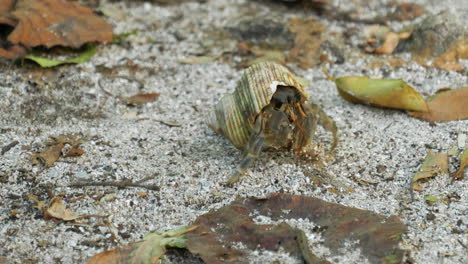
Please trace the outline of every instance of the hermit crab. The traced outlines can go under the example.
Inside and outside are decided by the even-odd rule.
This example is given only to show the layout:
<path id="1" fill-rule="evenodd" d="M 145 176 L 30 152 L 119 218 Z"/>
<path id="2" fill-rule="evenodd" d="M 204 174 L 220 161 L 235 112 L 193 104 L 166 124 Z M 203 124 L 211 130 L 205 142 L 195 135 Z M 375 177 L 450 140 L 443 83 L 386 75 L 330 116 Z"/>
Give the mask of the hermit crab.
<path id="1" fill-rule="evenodd" d="M 309 95 L 297 78 L 285 67 L 279 64 L 271 62 L 264 62 L 253 65 L 245 70 L 233 93 L 225 95 L 216 105 L 214 109 L 208 116 L 207 123 L 214 131 L 228 138 L 235 147 L 244 151 L 242 161 L 228 181 L 229 186 L 237 182 L 247 169 L 259 155 L 263 148 L 293 150 L 296 154 L 305 153 L 312 143 L 317 123 L 333 133 L 332 151 L 336 146 L 337 142 L 336 127 L 334 121 L 330 118 L 316 105 L 308 101 Z"/>

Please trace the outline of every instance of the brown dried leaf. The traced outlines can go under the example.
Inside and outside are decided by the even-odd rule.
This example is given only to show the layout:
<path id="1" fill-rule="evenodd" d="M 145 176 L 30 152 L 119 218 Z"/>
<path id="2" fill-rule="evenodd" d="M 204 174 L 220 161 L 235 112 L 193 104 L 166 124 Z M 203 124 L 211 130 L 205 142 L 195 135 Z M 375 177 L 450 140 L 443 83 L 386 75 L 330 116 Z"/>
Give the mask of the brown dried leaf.
<path id="1" fill-rule="evenodd" d="M 186 64 L 204 64 L 216 61 L 220 56 L 212 55 L 210 56 L 201 56 L 191 57 L 180 59 L 178 61 L 179 63 Z"/>
<path id="2" fill-rule="evenodd" d="M 43 212 L 47 207 L 47 206 L 44 202 L 39 200 L 38 197 L 32 194 L 28 194 L 27 196 L 28 198 L 36 203 L 33 207 L 37 208 L 39 211 Z"/>
<path id="3" fill-rule="evenodd" d="M 407 63 L 407 62 L 401 59 L 395 58 L 388 58 L 388 62 L 392 68 L 405 66 Z"/>
<path id="4" fill-rule="evenodd" d="M 79 142 L 72 145 L 72 146 L 66 154 L 65 156 L 68 157 L 75 157 L 82 156 L 84 154 L 84 150 L 81 148 L 80 147 L 81 142 Z"/>
<path id="5" fill-rule="evenodd" d="M 468 167 L 468 147 L 464 149 L 464 150 L 460 157 L 460 166 L 458 170 L 454 173 L 451 176 L 453 181 L 454 180 L 459 179 L 463 179 L 464 177 L 464 175 L 463 175 L 465 167 Z"/>
<path id="6" fill-rule="evenodd" d="M 397 46 L 399 42 L 400 38 L 399 34 L 392 32 L 388 32 L 385 37 L 385 40 L 383 44 L 374 51 L 374 53 L 379 54 L 391 54 Z"/>
<path id="7" fill-rule="evenodd" d="M 325 26 L 314 19 L 314 18 L 310 17 L 305 19 L 297 18 L 293 18 L 288 22 L 288 26 L 290 31 L 295 34 L 295 41 L 294 46 L 289 52 L 288 60 L 293 62 L 298 63 L 299 67 L 306 69 L 316 66 L 320 61 L 320 51 L 319 53 L 320 46 L 323 41 L 320 35 L 326 30 Z"/>
<path id="8" fill-rule="evenodd" d="M 63 143 L 59 143 L 54 145 L 53 145 L 46 148 L 46 149 L 42 150 L 30 155 L 33 165 L 42 165 L 46 167 L 50 167 L 54 165 L 54 164 L 59 158 L 62 152 L 62 150 L 65 144 Z"/>
<path id="9" fill-rule="evenodd" d="M 73 136 L 50 136 L 53 142 L 48 143 L 48 147 L 43 150 L 38 151 L 30 155 L 31 161 L 33 165 L 42 165 L 46 167 L 50 167 L 54 165 L 54 164 L 60 157 L 65 144 L 71 144 L 72 146 L 65 156 L 70 157 L 81 156 L 85 152 L 79 146 L 83 143 L 83 139 L 77 139 Z"/>
<path id="10" fill-rule="evenodd" d="M 403 256 L 403 251 L 398 248 L 398 244 L 401 239 L 401 235 L 406 229 L 403 223 L 395 216 L 385 217 L 369 211 L 357 209 L 323 201 L 317 198 L 296 195 L 282 194 L 277 193 L 266 199 L 246 198 L 239 198 L 229 205 L 201 216 L 193 223 L 199 226 L 195 231 L 187 234 L 187 244 L 189 251 L 200 256 L 207 263 L 247 263 L 245 252 L 230 245 L 239 243 L 251 250 L 263 249 L 273 251 L 278 251 L 280 247 L 291 255 L 302 259 L 307 263 L 328 263 L 328 261 L 315 257 L 310 250 L 303 232 L 283 223 L 278 225 L 266 224 L 256 224 L 253 219 L 259 216 L 265 216 L 274 221 L 283 221 L 289 219 L 301 219 L 310 221 L 324 230 L 321 234 L 324 241 L 323 245 L 331 250 L 332 254 L 338 255 L 346 241 L 356 241 L 355 246 L 360 248 L 361 252 L 368 258 L 370 263 L 381 263 L 383 258 L 393 258 L 400 262 Z"/>
<path id="11" fill-rule="evenodd" d="M 9 43 L 8 48 L 0 48 L 0 55 L 10 58 L 24 55 L 24 51 L 23 47 L 29 48 L 39 46 L 44 46 L 48 48 L 59 45 L 69 47 L 77 48 L 88 42 L 110 42 L 112 39 L 112 27 L 103 19 L 95 15 L 92 9 L 84 6 L 75 1 L 57 0 L 6 0 L 6 5 L 2 5 L 0 16 L 0 23 L 15 28 L 7 37 Z M 0 39 L 0 42 L 6 41 Z"/>
<path id="12" fill-rule="evenodd" d="M 427 112 L 408 112 L 408 114 L 414 117 L 434 122 L 446 122 L 450 121 L 468 119 L 468 109 L 467 105 L 468 99 L 468 86 L 463 88 L 454 90 L 445 90 L 437 93 L 431 97 L 426 100 L 429 111 Z"/>
<path id="13" fill-rule="evenodd" d="M 83 217 L 72 211 L 68 209 L 66 209 L 61 197 L 57 196 L 52 199 L 44 213 L 44 218 L 46 219 L 50 219 L 54 218 L 66 221 L 70 221 Z"/>
<path id="14" fill-rule="evenodd" d="M 438 174 L 448 173 L 448 153 L 434 153 L 431 151 L 429 151 L 419 171 L 413 176 L 412 181 L 412 188 L 417 191 L 422 191 L 422 187 L 417 184 L 418 181 L 432 177 Z"/>
<path id="15" fill-rule="evenodd" d="M 140 105 L 151 102 L 155 101 L 160 95 L 159 93 L 144 93 L 142 94 L 138 94 L 125 98 L 122 99 L 126 104 L 131 105 Z"/>
<path id="16" fill-rule="evenodd" d="M 458 71 L 462 71 L 463 67 L 459 60 L 460 59 L 468 59 L 468 40 L 460 40 L 450 47 L 448 51 L 436 58 L 433 62 L 433 66 L 445 70 Z"/>

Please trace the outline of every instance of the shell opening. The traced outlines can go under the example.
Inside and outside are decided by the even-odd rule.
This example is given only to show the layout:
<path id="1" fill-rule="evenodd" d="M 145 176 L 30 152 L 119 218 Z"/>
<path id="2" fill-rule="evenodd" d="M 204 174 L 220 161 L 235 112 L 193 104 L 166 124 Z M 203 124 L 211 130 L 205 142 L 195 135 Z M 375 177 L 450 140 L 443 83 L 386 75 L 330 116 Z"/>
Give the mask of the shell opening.
<path id="1" fill-rule="evenodd" d="M 284 109 L 287 105 L 291 105 L 299 103 L 301 100 L 301 95 L 300 93 L 295 87 L 289 86 L 278 85 L 276 91 L 273 95 L 271 99 L 270 103 L 274 108 L 275 109 L 280 111 L 284 111 Z"/>

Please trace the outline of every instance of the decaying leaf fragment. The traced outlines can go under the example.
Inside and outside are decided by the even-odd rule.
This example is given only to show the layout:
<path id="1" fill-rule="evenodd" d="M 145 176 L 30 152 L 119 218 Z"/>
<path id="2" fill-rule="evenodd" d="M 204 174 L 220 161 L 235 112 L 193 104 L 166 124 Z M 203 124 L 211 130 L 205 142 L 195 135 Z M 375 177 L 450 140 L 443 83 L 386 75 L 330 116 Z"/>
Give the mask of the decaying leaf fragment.
<path id="1" fill-rule="evenodd" d="M 24 56 L 27 49 L 39 46 L 44 46 L 48 48 L 55 46 L 61 46 L 77 48 L 88 42 L 110 42 L 112 39 L 112 27 L 105 20 L 94 14 L 93 10 L 82 5 L 78 1 L 58 0 L 2 0 L 0 10 L 0 20 L 1 30 L 7 30 L 0 33 L 5 39 L 0 38 L 0 42 L 6 44 L 0 46 L 0 55 L 6 58 L 16 58 Z M 5 35 L 11 31 L 7 37 Z"/>
<path id="2" fill-rule="evenodd" d="M 288 60 L 293 62 L 298 63 L 299 67 L 306 69 L 316 66 L 320 60 L 320 51 L 319 53 L 320 46 L 323 41 L 321 37 L 321 33 L 325 31 L 325 26 L 313 18 L 311 17 L 305 19 L 297 18 L 293 18 L 289 21 L 288 25 L 290 32 L 295 34 L 294 46 L 289 52 Z"/>
<path id="3" fill-rule="evenodd" d="M 61 196 L 56 196 L 50 201 L 48 205 L 45 204 L 45 202 L 41 201 L 34 195 L 28 193 L 28 198 L 37 203 L 33 206 L 36 208 L 43 214 L 44 219 L 49 220 L 54 220 L 71 221 L 82 218 L 91 217 L 104 217 L 106 216 L 90 215 L 80 215 L 66 208 Z"/>
<path id="4" fill-rule="evenodd" d="M 423 188 L 417 184 L 417 182 L 434 176 L 438 174 L 448 173 L 448 157 L 447 153 L 434 153 L 431 151 L 429 151 L 419 171 L 413 176 L 411 185 L 414 190 L 418 191 L 422 191 Z"/>
<path id="5" fill-rule="evenodd" d="M 433 195 L 425 195 L 424 197 L 424 201 L 425 200 L 427 204 L 432 205 L 436 203 L 436 202 L 440 200 L 440 198 L 436 197 Z"/>
<path id="6" fill-rule="evenodd" d="M 434 95 L 430 97 L 426 100 L 427 102 L 428 111 L 424 112 L 417 112 L 411 111 L 407 113 L 414 117 L 429 121 L 436 122 L 446 122 L 450 121 L 468 119 L 468 86 L 463 88 L 454 90 L 450 89 L 442 89 Z"/>
<path id="7" fill-rule="evenodd" d="M 66 209 L 61 197 L 54 197 L 50 202 L 47 209 L 46 209 L 44 213 L 44 217 L 45 219 L 49 219 L 54 218 L 66 221 L 71 221 L 82 217 L 84 217 L 79 215 L 73 211 Z"/>
<path id="8" fill-rule="evenodd" d="M 401 40 L 407 39 L 411 36 L 412 28 L 406 28 L 398 33 L 390 31 L 390 27 L 379 25 L 372 25 L 365 29 L 366 42 L 365 47 L 366 52 L 378 54 L 392 54 L 395 49 L 398 45 Z"/>
<path id="9" fill-rule="evenodd" d="M 437 68 L 445 70 L 458 71 L 463 71 L 463 66 L 460 61 L 460 59 L 468 59 L 468 39 L 461 39 L 450 47 L 446 52 L 439 57 L 435 58 L 432 65 Z"/>
<path id="10" fill-rule="evenodd" d="M 324 66 L 322 69 L 324 73 L 330 80 L 334 81 L 340 95 L 346 100 L 353 103 L 368 104 L 383 107 L 424 112 L 428 111 L 426 103 L 424 99 L 416 90 L 401 79 L 373 79 L 363 76 L 349 76 L 337 78 L 329 75 L 326 71 Z"/>
<path id="11" fill-rule="evenodd" d="M 140 105 L 151 102 L 155 101 L 160 95 L 159 93 L 144 93 L 142 94 L 137 94 L 129 97 L 123 98 L 122 97 L 123 102 L 124 102 L 129 105 Z"/>
<path id="12" fill-rule="evenodd" d="M 239 65 L 241 67 L 246 68 L 258 63 L 267 62 L 273 62 L 285 65 L 286 61 L 286 57 L 284 53 L 280 50 L 276 49 L 269 49 L 253 48 L 249 45 L 246 43 L 240 42 L 238 46 L 240 46 L 242 50 L 254 55 L 256 57 L 255 58 L 242 61 Z"/>
<path id="13" fill-rule="evenodd" d="M 220 56 L 217 56 L 213 55 L 211 56 L 204 56 L 190 57 L 182 59 L 179 59 L 178 62 L 184 64 L 204 64 L 216 61 Z"/>
<path id="14" fill-rule="evenodd" d="M 62 151 L 66 144 L 72 145 L 71 149 L 64 156 L 73 157 L 80 156 L 85 153 L 80 147 L 83 141 L 82 139 L 77 139 L 71 136 L 59 136 L 57 137 L 53 136 L 49 136 L 53 141 L 48 143 L 48 147 L 42 150 L 36 152 L 30 155 L 31 161 L 33 165 L 42 165 L 46 167 L 50 167 L 54 165 L 55 162 L 59 159 L 62 154 Z"/>
<path id="15" fill-rule="evenodd" d="M 158 263 L 158 261 L 165 253 L 168 247 L 182 248 L 186 248 L 187 239 L 185 234 L 192 231 L 198 227 L 195 226 L 189 226 L 167 231 L 161 234 L 157 232 L 152 233 L 144 237 L 142 241 L 129 244 L 123 248 L 117 248 L 96 254 L 92 258 L 88 260 L 88 264 L 110 264 L 131 263 L 135 264 Z"/>
<path id="16" fill-rule="evenodd" d="M 332 254 L 338 255 L 346 241 L 356 241 L 355 247 L 359 248 L 363 255 L 368 258 L 370 263 L 387 263 L 382 261 L 387 258 L 394 258 L 398 264 L 402 259 L 403 251 L 398 248 L 398 243 L 406 229 L 403 223 L 395 216 L 385 217 L 369 211 L 352 208 L 328 202 L 312 197 L 276 193 L 265 199 L 249 198 L 239 198 L 229 205 L 200 216 L 193 224 L 199 227 L 195 230 L 187 234 L 187 247 L 190 252 L 199 256 L 207 263 L 248 263 L 246 250 L 262 250 L 277 251 L 280 247 L 286 252 L 307 263 L 330 263 L 326 260 L 316 257 L 307 245 L 307 239 L 297 230 L 283 222 L 288 220 L 299 219 L 309 221 L 322 229 L 323 246 L 327 247 Z M 271 220 L 272 224 L 257 224 L 254 220 L 258 217 L 265 217 Z M 242 247 L 232 247 L 233 244 L 242 244 Z"/>
<path id="17" fill-rule="evenodd" d="M 58 60 L 59 59 L 54 59 L 44 58 L 39 56 L 33 55 L 28 55 L 23 58 L 30 60 L 31 60 L 35 62 L 44 68 L 51 67 L 53 67 L 64 64 L 77 64 L 87 62 L 97 51 L 97 49 L 95 45 L 89 44 L 83 52 L 78 56 L 73 58 Z"/>
<path id="18" fill-rule="evenodd" d="M 468 168 L 468 147 L 466 148 L 465 148 L 460 157 L 460 166 L 458 170 L 453 174 L 451 175 L 452 179 L 452 181 L 458 179 L 463 179 L 464 177 L 464 170 L 467 166 Z"/>

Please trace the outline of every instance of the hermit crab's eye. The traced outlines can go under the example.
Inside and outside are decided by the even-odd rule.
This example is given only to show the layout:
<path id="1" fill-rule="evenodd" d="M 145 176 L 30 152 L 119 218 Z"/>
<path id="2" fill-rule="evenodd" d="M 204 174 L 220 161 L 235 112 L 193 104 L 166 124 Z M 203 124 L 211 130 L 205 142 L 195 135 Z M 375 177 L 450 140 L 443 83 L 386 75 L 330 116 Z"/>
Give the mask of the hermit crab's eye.
<path id="1" fill-rule="evenodd" d="M 290 104 L 295 103 L 300 101 L 301 96 L 299 92 L 298 92 L 296 88 L 289 86 L 278 86 L 276 91 L 273 95 L 271 100 L 271 104 L 274 108 L 276 110 L 282 110 L 284 104 Z"/>

